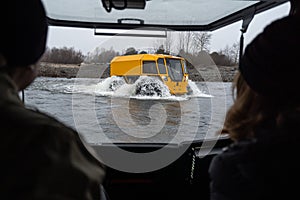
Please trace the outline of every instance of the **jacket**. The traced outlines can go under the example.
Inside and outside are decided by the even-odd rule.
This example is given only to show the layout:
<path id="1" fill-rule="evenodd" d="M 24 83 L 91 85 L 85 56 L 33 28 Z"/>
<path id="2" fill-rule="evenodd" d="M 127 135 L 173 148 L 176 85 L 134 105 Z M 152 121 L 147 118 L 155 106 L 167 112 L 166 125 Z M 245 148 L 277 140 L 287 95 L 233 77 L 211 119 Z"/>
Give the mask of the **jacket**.
<path id="1" fill-rule="evenodd" d="M 36 110 L 31 110 L 26 108 L 20 99 L 13 81 L 5 73 L 0 73 L 0 133 L 1 137 L 0 144 L 1 149 L 0 154 L 1 161 L 0 194 L 0 199 L 29 199 L 78 200 L 100 200 L 101 186 L 105 173 L 104 167 L 90 147 L 84 143 L 76 131 L 68 127 L 52 117 Z"/>
<path id="2" fill-rule="evenodd" d="M 268 127 L 259 128 L 256 133 L 256 138 L 234 142 L 223 150 L 223 152 L 214 157 L 210 165 L 209 172 L 211 180 L 210 185 L 210 194 L 211 200 L 244 200 L 293 199 L 299 199 L 300 173 L 300 165 L 298 160 L 299 156 L 300 136 L 298 127 L 300 117 L 296 116 L 295 123 L 290 123 L 289 126 L 279 129 Z"/>

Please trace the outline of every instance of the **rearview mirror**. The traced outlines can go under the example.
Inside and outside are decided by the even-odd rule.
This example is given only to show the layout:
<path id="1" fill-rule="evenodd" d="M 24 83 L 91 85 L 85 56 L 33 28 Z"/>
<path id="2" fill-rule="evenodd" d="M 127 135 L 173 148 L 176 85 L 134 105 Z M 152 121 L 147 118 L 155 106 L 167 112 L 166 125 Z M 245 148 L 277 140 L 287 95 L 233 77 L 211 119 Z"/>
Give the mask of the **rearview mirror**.
<path id="1" fill-rule="evenodd" d="M 112 8 L 119 10 L 127 9 L 144 9 L 146 4 L 146 0 L 102 0 L 103 7 L 104 7 L 107 12 L 111 12 Z"/>

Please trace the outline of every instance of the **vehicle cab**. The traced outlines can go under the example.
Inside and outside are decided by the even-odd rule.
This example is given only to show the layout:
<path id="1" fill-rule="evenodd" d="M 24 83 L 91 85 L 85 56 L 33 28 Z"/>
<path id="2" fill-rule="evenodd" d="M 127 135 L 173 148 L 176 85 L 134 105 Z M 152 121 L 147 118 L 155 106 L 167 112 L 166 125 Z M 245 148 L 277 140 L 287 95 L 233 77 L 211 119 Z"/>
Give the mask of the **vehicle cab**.
<path id="1" fill-rule="evenodd" d="M 123 77 L 127 83 L 133 83 L 141 76 L 145 76 L 156 77 L 166 85 L 169 89 L 171 94 L 178 95 L 186 94 L 188 92 L 187 88 L 188 84 L 188 75 L 185 63 L 185 59 L 181 57 L 169 55 L 159 54 L 137 54 L 135 55 L 130 55 L 118 56 L 112 59 L 110 66 L 110 76 L 118 76 Z"/>

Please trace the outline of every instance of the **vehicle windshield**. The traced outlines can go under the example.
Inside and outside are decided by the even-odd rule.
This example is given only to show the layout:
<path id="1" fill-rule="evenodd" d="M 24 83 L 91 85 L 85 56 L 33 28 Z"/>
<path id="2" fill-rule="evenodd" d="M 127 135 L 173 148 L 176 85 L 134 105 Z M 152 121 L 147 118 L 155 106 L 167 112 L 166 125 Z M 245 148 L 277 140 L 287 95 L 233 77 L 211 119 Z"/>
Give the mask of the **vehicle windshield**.
<path id="1" fill-rule="evenodd" d="M 109 14 L 101 5 L 101 0 L 90 0 L 83 4 L 81 0 L 43 0 L 48 10 L 48 15 L 54 19 L 60 18 L 58 19 L 85 22 L 94 22 L 115 23 L 119 21 L 129 23 L 144 23 L 154 25 L 162 24 L 171 25 L 184 25 L 191 24 L 189 25 L 208 24 L 222 18 L 223 17 L 245 8 L 258 2 L 250 0 L 246 1 L 216 0 L 207 1 L 195 0 L 187 0 L 183 1 L 173 0 L 164 0 L 146 1 L 145 9 L 140 9 L 112 10 Z M 215 9 L 212 13 L 207 9 L 208 7 Z M 140 1 L 134 1 L 137 3 Z"/>
<path id="2" fill-rule="evenodd" d="M 184 67 L 184 74 L 188 74 L 187 66 L 185 61 L 182 61 L 182 63 Z"/>
<path id="3" fill-rule="evenodd" d="M 182 67 L 181 60 L 177 59 L 172 59 L 166 58 L 166 62 L 168 70 L 169 75 L 172 80 L 173 81 L 177 81 L 175 82 L 182 81 L 183 77 L 183 71 Z"/>
<path id="4" fill-rule="evenodd" d="M 39 75 L 35 80 L 25 91 L 25 104 L 29 107 L 36 107 L 40 110 L 50 114 L 77 130 L 91 144 L 112 143 L 177 143 L 219 137 L 217 133 L 222 129 L 226 113 L 233 102 L 231 87 L 233 78 L 238 70 L 239 44 L 242 22 L 233 20 L 234 24 L 219 30 L 213 30 L 209 24 L 216 22 L 215 27 L 229 25 L 225 19 L 221 24 L 219 20 L 259 2 L 257 1 L 232 1 L 228 0 L 208 1 L 181 1 L 146 1 L 146 9 L 113 10 L 109 13 L 104 10 L 100 1 L 67 1 L 43 0 L 51 23 L 47 43 L 47 49 L 40 62 Z M 96 22 L 102 22 L 107 23 L 101 31 L 107 34 L 107 26 L 113 22 L 115 26 L 122 24 L 133 25 L 124 21 L 117 23 L 117 19 L 132 18 L 133 15 L 138 19 L 143 19 L 145 24 L 156 25 L 178 25 L 178 30 L 181 25 L 199 25 L 198 29 L 185 31 L 175 30 L 170 28 L 163 30 L 159 29 L 165 37 L 156 37 L 105 35 L 97 35 L 91 26 Z M 289 4 L 279 6 L 280 12 L 269 13 L 267 21 L 264 15 L 256 19 L 264 22 L 263 27 L 274 19 L 288 14 Z M 118 56 L 124 56 L 124 62 L 119 70 L 122 75 L 111 75 L 110 66 L 112 59 Z M 245 45 L 259 32 L 257 27 L 252 27 L 258 32 L 253 32 L 250 25 L 247 32 L 253 36 L 245 34 Z M 149 76 L 141 75 L 143 62 L 145 66 L 151 65 L 151 69 L 147 67 Z M 126 56 L 140 54 L 141 58 L 134 61 L 126 60 Z M 152 63 L 141 57 L 158 54 Z M 121 30 L 123 34 L 129 34 L 140 29 Z M 185 93 L 172 94 L 170 90 L 177 91 L 183 88 Z M 63 26 L 66 20 L 71 20 L 67 27 Z M 214 2 L 215 10 L 212 9 L 210 2 Z M 176 58 L 181 57 L 185 59 L 185 63 Z M 200 31 L 201 27 L 210 31 Z M 133 66 L 126 71 L 128 64 Z M 140 24 L 140 20 L 134 22 Z M 77 23 L 90 22 L 85 24 Z"/>

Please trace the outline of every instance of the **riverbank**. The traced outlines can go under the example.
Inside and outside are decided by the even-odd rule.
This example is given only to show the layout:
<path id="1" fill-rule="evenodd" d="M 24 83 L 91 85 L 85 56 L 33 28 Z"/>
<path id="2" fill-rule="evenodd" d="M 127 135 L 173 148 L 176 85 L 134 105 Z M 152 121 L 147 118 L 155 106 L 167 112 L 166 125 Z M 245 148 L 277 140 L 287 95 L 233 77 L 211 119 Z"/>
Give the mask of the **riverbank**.
<path id="1" fill-rule="evenodd" d="M 81 65 L 67 64 L 59 64 L 51 63 L 41 62 L 38 68 L 38 76 L 51 77 L 61 77 L 72 78 L 76 77 Z"/>
<path id="2" fill-rule="evenodd" d="M 39 68 L 38 72 L 38 76 L 51 77 L 58 77 L 73 78 L 77 77 L 82 78 L 107 78 L 109 75 L 109 69 L 106 64 L 81 64 L 77 65 L 71 64 L 58 64 L 41 62 Z M 213 82 L 217 81 L 230 82 L 232 81 L 234 76 L 237 71 L 237 67 L 219 66 L 218 67 L 214 66 L 203 66 L 196 69 L 192 67 L 188 67 L 189 78 L 194 81 L 209 81 Z"/>

